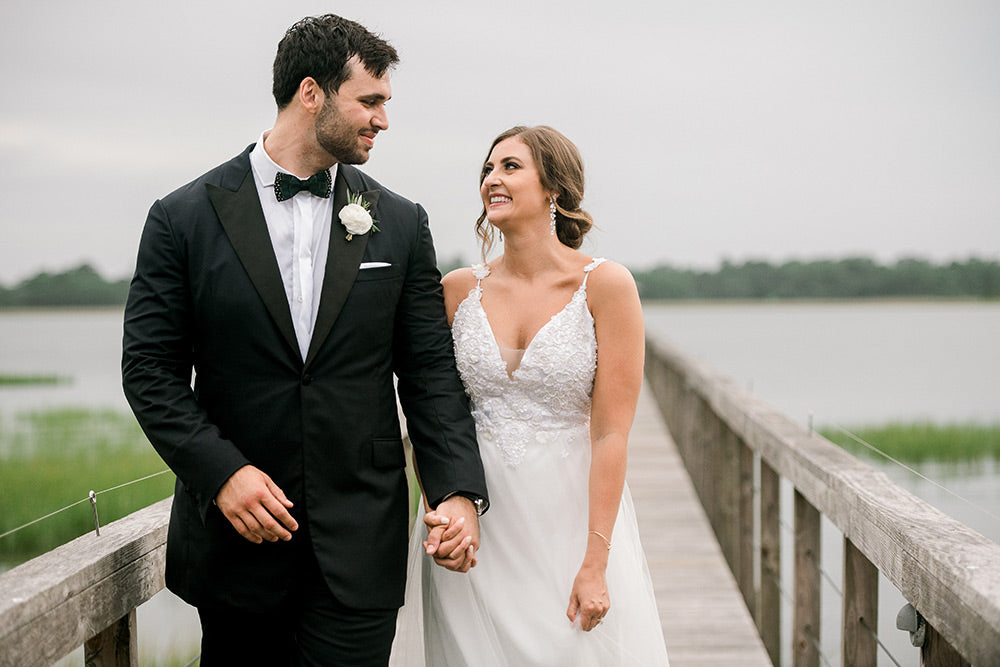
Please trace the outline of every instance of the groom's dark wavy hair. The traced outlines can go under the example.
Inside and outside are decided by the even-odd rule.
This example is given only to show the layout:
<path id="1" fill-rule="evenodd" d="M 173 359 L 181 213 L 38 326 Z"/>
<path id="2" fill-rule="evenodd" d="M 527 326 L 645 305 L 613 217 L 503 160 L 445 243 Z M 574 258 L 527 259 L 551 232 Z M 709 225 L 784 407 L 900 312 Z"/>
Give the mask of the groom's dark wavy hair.
<path id="1" fill-rule="evenodd" d="M 357 55 L 367 71 L 374 77 L 381 77 L 400 60 L 396 51 L 387 41 L 357 23 L 333 14 L 319 16 L 303 18 L 288 29 L 279 43 L 273 66 L 273 94 L 279 110 L 290 104 L 303 78 L 313 77 L 326 93 L 335 93 L 350 76 L 349 60 Z"/>

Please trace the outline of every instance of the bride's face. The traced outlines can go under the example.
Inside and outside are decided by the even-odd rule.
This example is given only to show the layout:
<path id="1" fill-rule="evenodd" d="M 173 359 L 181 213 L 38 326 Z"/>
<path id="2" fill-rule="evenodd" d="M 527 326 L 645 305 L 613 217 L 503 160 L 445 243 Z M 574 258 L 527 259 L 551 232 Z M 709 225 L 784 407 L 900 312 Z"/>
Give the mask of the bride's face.
<path id="1" fill-rule="evenodd" d="M 500 142 L 495 146 L 483 167 L 481 187 L 481 195 L 489 222 L 502 230 L 513 221 L 537 221 L 541 224 L 548 225 L 549 195 L 541 185 L 539 175 L 528 146 L 519 137 L 513 136 Z"/>

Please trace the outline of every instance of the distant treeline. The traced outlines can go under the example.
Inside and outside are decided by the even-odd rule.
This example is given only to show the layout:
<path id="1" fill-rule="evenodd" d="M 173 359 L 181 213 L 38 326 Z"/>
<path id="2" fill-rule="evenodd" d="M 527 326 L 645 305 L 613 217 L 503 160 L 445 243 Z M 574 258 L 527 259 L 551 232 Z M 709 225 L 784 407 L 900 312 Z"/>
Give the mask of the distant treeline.
<path id="1" fill-rule="evenodd" d="M 702 271 L 661 266 L 647 270 L 633 272 L 643 299 L 854 299 L 898 297 L 1000 298 L 1000 262 L 971 258 L 965 261 L 937 265 L 922 259 L 908 258 L 885 266 L 863 256 L 836 260 L 792 261 L 777 265 L 760 261 L 750 261 L 740 264 L 724 262 L 718 270 Z"/>
<path id="2" fill-rule="evenodd" d="M 0 307 L 69 307 L 92 306 L 123 306 L 127 295 L 129 278 L 111 282 L 107 281 L 90 265 L 85 264 L 61 273 L 42 272 L 10 289 L 0 287 Z"/>
<path id="3" fill-rule="evenodd" d="M 853 299 L 899 297 L 982 298 L 1000 298 L 1000 262 L 973 258 L 960 262 L 934 264 L 926 260 L 909 258 L 885 266 L 862 256 L 837 260 L 793 261 L 781 264 L 753 261 L 737 264 L 724 261 L 717 270 L 680 269 L 665 265 L 646 270 L 632 270 L 641 296 L 645 300 L 842 298 Z M 123 306 L 130 280 L 105 281 L 92 266 L 84 265 L 62 273 L 41 273 L 11 288 L 0 287 L 0 308 L 106 306 Z M 466 263 L 457 258 L 442 264 L 442 274 Z"/>

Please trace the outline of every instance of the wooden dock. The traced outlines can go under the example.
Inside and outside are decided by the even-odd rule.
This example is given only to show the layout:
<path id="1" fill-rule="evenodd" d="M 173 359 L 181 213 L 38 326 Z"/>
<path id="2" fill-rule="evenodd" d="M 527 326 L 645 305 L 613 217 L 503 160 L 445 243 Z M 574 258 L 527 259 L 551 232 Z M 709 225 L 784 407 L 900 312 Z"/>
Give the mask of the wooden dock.
<path id="1" fill-rule="evenodd" d="M 651 573 L 671 667 L 772 666 L 770 660 L 693 488 L 692 484 L 648 387 L 644 386 L 630 438 L 627 480 L 634 500 L 641 537 Z"/>

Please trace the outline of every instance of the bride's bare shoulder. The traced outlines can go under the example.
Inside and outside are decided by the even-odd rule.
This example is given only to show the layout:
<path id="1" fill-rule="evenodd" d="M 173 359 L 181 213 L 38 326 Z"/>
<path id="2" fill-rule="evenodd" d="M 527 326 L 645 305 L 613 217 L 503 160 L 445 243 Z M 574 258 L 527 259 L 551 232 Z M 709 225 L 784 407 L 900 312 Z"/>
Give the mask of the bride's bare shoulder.
<path id="1" fill-rule="evenodd" d="M 442 278 L 442 284 L 446 292 L 453 290 L 461 291 L 466 293 L 475 286 L 477 279 L 474 274 L 472 267 L 463 267 L 450 272 Z"/>
<path id="2" fill-rule="evenodd" d="M 443 277 L 441 282 L 443 288 L 445 305 L 449 323 L 453 320 L 454 315 L 459 305 L 476 285 L 477 278 L 472 267 L 464 267 L 452 271 Z"/>
<path id="3" fill-rule="evenodd" d="M 605 302 L 614 303 L 623 299 L 630 302 L 638 302 L 638 293 L 635 281 L 631 273 L 625 266 L 613 261 L 605 261 L 593 270 L 588 281 L 588 299 L 592 304 L 596 303 L 600 304 Z"/>

